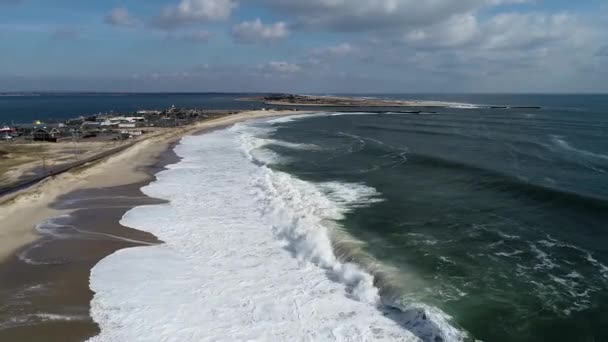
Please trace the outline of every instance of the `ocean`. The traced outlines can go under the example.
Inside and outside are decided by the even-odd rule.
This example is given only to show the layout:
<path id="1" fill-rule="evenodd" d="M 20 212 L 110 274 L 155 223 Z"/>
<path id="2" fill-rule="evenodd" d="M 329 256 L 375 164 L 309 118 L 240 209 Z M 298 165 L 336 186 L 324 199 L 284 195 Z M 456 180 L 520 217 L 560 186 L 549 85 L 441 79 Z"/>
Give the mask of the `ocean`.
<path id="1" fill-rule="evenodd" d="M 239 97 L 247 96 L 251 94 L 202 93 L 198 94 L 187 93 L 145 94 L 131 94 L 83 93 L 47 94 L 43 93 L 35 95 L 13 96 L 0 96 L 0 125 L 6 124 L 31 123 L 37 120 L 49 123 L 60 122 L 76 117 L 110 113 L 130 113 L 146 109 L 164 109 L 174 106 L 181 108 L 204 108 L 210 110 L 229 110 L 233 109 L 244 110 L 261 108 L 261 103 L 236 101 Z"/>
<path id="2" fill-rule="evenodd" d="M 334 248 L 340 259 L 357 263 L 374 276 L 385 304 L 407 310 L 420 304 L 437 308 L 453 318 L 452 323 L 472 338 L 485 341 L 577 341 L 606 340 L 608 336 L 608 199 L 608 107 L 602 103 L 573 98 L 571 102 L 559 98 L 554 104 L 534 102 L 546 106 L 540 110 L 443 109 L 432 115 L 357 115 L 329 114 L 276 124 L 267 139 L 280 142 L 264 146 L 278 156 L 269 162 L 273 169 L 313 184 L 335 183 L 358 184 L 375 190 L 374 202 L 362 207 L 355 206 L 332 231 Z M 319 148 L 293 149 L 292 144 L 305 144 Z"/>
<path id="3" fill-rule="evenodd" d="M 182 160 L 159 173 L 155 181 L 141 190 L 147 195 L 169 201 L 165 204 L 138 207 L 125 214 L 121 224 L 157 235 L 166 245 L 122 250 L 100 262 L 91 273 L 91 287 L 96 293 L 91 312 L 102 333 L 92 341 L 200 340 L 477 341 L 607 341 L 608 335 L 608 95 L 393 95 L 387 94 L 374 97 L 459 102 L 452 108 L 425 109 L 420 113 L 372 113 L 364 108 L 350 114 L 324 109 L 313 114 L 249 122 L 184 139 L 174 150 Z M 491 106 L 538 106 L 542 109 L 487 108 Z M 232 100 L 221 103 L 227 107 L 243 103 Z M 141 107 L 161 106 L 142 102 Z"/>

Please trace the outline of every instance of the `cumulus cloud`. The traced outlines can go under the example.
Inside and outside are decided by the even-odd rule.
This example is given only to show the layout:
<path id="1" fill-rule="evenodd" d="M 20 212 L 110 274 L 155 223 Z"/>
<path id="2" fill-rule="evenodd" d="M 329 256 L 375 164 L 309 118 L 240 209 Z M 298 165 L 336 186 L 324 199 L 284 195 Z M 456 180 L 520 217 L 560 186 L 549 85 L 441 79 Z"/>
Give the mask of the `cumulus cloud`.
<path id="1" fill-rule="evenodd" d="M 456 15 L 468 14 L 485 7 L 507 3 L 519 3 L 526 2 L 526 0 L 438 0 L 431 1 L 407 0 L 312 0 L 305 1 L 297 0 L 259 0 L 275 10 L 295 17 L 301 26 L 315 29 L 324 28 L 340 31 L 361 31 L 415 28 L 431 25 L 447 20 Z"/>
<path id="2" fill-rule="evenodd" d="M 252 89 L 260 88 L 256 78 L 264 78 L 266 82 L 277 79 L 285 85 L 296 86 L 309 82 L 308 92 L 329 85 L 333 79 L 332 91 L 342 91 L 355 86 L 368 91 L 543 91 L 571 89 L 606 89 L 605 75 L 608 68 L 608 39 L 605 34 L 608 25 L 606 7 L 596 6 L 593 14 L 586 5 L 583 9 L 573 4 L 568 12 L 558 13 L 554 7 L 536 0 L 238 0 L 163 0 L 169 6 L 157 9 L 156 16 L 147 18 L 146 23 L 165 30 L 160 36 L 173 41 L 204 43 L 212 39 L 212 33 L 203 29 L 224 30 L 234 42 L 245 44 L 270 43 L 292 38 L 292 45 L 276 45 L 266 49 L 268 63 L 237 56 L 243 47 L 228 45 L 217 51 L 210 50 L 203 60 L 212 64 L 229 60 L 239 65 L 207 68 L 199 74 L 190 73 L 187 79 L 197 86 L 196 77 L 203 77 L 215 86 L 219 80 L 240 85 L 246 79 L 251 80 Z M 36 32 L 60 39 L 78 38 L 79 34 L 75 29 L 55 29 L 52 23 L 26 24 L 0 23 L 0 30 Z M 107 24 L 128 27 L 137 22 L 126 9 L 116 8 L 104 18 Z M 240 3 L 257 15 L 236 21 L 229 20 Z M 0 4 L 31 3 L 25 0 L 0 0 Z M 337 37 L 348 42 L 323 46 Z M 168 79 L 185 79 L 183 74 L 169 74 Z M 267 18 L 281 18 L 278 23 Z M 291 38 L 293 30 L 300 34 Z M 226 53 L 235 56 L 226 60 Z M 162 51 L 170 57 L 171 51 Z M 161 63 L 160 75 L 165 64 Z M 360 84 L 354 80 L 366 80 Z"/>
<path id="3" fill-rule="evenodd" d="M 405 32 L 404 37 L 405 42 L 418 47 L 452 47 L 464 45 L 473 41 L 479 33 L 479 25 L 476 17 L 471 14 L 453 16 L 444 22 L 437 23 L 428 27 L 420 28 Z"/>
<path id="4" fill-rule="evenodd" d="M 476 50 L 525 50 L 545 48 L 560 42 L 576 43 L 576 41 L 582 42 L 588 34 L 575 16 L 562 13 L 555 14 L 533 13 L 502 13 L 481 21 L 474 15 L 455 16 L 448 20 L 428 27 L 406 32 L 403 37 L 404 43 L 411 47 L 422 49 L 457 49 L 464 48 Z"/>
<path id="5" fill-rule="evenodd" d="M 286 38 L 290 34 L 286 22 L 279 22 L 272 24 L 264 24 L 259 18 L 255 20 L 241 23 L 233 27 L 232 31 L 232 35 L 235 41 L 245 44 L 263 42 L 272 42 Z"/>
<path id="6" fill-rule="evenodd" d="M 584 39 L 585 34 L 582 30 L 582 27 L 575 17 L 564 13 L 550 15 L 539 13 L 529 13 L 525 14 L 511 13 L 497 15 L 490 19 L 483 27 L 483 35 L 481 43 L 484 48 L 491 49 L 527 49 L 547 46 L 553 43 L 561 41 L 568 41 L 572 42 L 578 39 Z"/>
<path id="7" fill-rule="evenodd" d="M 115 26 L 132 27 L 137 25 L 138 21 L 130 16 L 129 11 L 124 8 L 115 8 L 104 18 L 104 22 L 109 25 Z"/>
<path id="8" fill-rule="evenodd" d="M 581 78 L 581 70 L 589 70 L 589 65 L 595 63 L 596 70 L 601 63 L 600 58 L 591 58 L 606 39 L 599 34 L 598 27 L 593 27 L 577 15 L 570 13 L 524 12 L 499 13 L 493 16 L 473 16 L 445 21 L 403 36 L 401 41 L 395 42 L 388 39 L 375 39 L 371 46 L 363 51 L 366 63 L 374 64 L 360 69 L 380 68 L 389 72 L 399 70 L 401 75 L 426 81 L 435 80 L 438 89 L 454 82 L 463 86 L 462 91 L 466 91 L 465 84 L 469 84 L 469 90 L 492 89 L 489 91 L 512 91 L 518 89 L 525 91 L 535 91 L 571 86 L 567 80 Z M 374 53 L 382 48 L 383 54 Z"/>
<path id="9" fill-rule="evenodd" d="M 181 26 L 198 22 L 219 21 L 228 19 L 233 11 L 238 5 L 235 1 L 231 0 L 181 0 L 178 4 L 164 8 L 160 14 L 153 21 L 153 25 L 167 29 L 175 28 Z"/>

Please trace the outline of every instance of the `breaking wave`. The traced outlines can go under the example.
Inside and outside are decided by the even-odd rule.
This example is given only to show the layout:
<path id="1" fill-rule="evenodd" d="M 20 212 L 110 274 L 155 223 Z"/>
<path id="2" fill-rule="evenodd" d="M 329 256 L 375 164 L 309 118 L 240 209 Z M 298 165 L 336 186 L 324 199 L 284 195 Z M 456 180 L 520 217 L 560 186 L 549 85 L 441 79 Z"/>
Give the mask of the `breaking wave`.
<path id="1" fill-rule="evenodd" d="M 138 207 L 127 213 L 121 223 L 130 227 L 153 233 L 167 245 L 122 250 L 100 262 L 91 273 L 91 288 L 96 294 L 92 304 L 92 316 L 101 328 L 101 334 L 91 341 L 131 340 L 140 341 L 153 336 L 171 341 L 230 340 L 392 340 L 461 341 L 467 336 L 451 324 L 449 317 L 436 308 L 417 303 L 386 305 L 373 275 L 357 263 L 347 262 L 336 255 L 331 237 L 341 233 L 338 222 L 352 210 L 381 201 L 381 195 L 366 185 L 333 182 L 317 184 L 298 179 L 288 174 L 271 169 L 258 152 L 270 144 L 293 148 L 313 148 L 264 139 L 268 128 L 258 124 L 237 124 L 233 128 L 185 138 L 175 151 L 183 160 L 157 175 L 157 181 L 142 189 L 147 195 L 168 200 L 168 204 Z"/>
<path id="2" fill-rule="evenodd" d="M 266 213 L 271 219 L 276 237 L 284 243 L 286 248 L 301 262 L 311 262 L 327 270 L 331 278 L 347 285 L 348 295 L 354 299 L 372 304 L 424 341 L 454 341 L 461 340 L 467 335 L 450 324 L 450 317 L 437 308 L 419 303 L 402 302 L 391 290 L 391 271 L 381 265 L 369 255 L 363 255 L 357 247 L 353 248 L 353 239 L 336 223 L 344 219 L 347 213 L 354 209 L 368 206 L 374 203 L 382 201 L 381 196 L 376 190 L 361 184 L 353 184 L 338 182 L 331 182 L 315 184 L 300 180 L 286 173 L 275 171 L 265 165 L 260 166 L 267 176 L 259 179 L 257 186 L 261 191 L 261 197 L 266 199 Z M 232 129 L 238 132 L 241 145 L 249 159 L 256 162 L 257 151 L 267 145 L 251 144 L 261 135 L 265 133 L 263 128 L 241 124 Z M 352 260 L 357 262 L 344 262 L 344 260 Z M 386 294 L 385 298 L 380 297 L 381 293 Z M 339 256 L 335 255 L 338 247 Z M 268 145 L 275 144 L 269 140 Z"/>

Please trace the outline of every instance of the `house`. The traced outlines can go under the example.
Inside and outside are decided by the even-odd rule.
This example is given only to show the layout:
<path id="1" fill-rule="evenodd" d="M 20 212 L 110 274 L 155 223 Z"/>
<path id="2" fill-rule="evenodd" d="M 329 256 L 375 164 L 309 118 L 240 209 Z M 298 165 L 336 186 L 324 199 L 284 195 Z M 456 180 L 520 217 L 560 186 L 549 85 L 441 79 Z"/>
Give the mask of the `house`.
<path id="1" fill-rule="evenodd" d="M 141 115 L 157 115 L 161 113 L 161 111 L 155 110 L 141 110 L 136 112 L 138 113 L 136 114 Z"/>
<path id="2" fill-rule="evenodd" d="M 16 130 L 7 126 L 4 126 L 4 127 L 0 129 L 0 140 L 9 140 L 16 136 Z"/>
<path id="3" fill-rule="evenodd" d="M 96 122 L 86 121 L 81 124 L 81 128 L 84 129 L 98 129 L 102 127 L 102 123 L 100 122 Z"/>
<path id="4" fill-rule="evenodd" d="M 30 136 L 35 131 L 42 128 L 48 131 L 54 128 L 61 129 L 65 128 L 65 124 L 60 123 L 54 124 L 48 124 L 40 123 L 40 121 L 37 121 L 33 124 L 21 124 L 15 125 L 16 134 L 20 136 Z"/>
<path id="5" fill-rule="evenodd" d="M 145 117 L 137 116 L 139 117 L 125 117 L 125 120 L 129 123 L 134 123 L 138 126 L 142 126 L 145 125 L 146 120 Z"/>
<path id="6" fill-rule="evenodd" d="M 140 127 L 145 126 L 145 117 L 126 117 L 120 116 L 122 117 L 112 117 L 105 120 L 101 125 L 108 127 L 131 128 Z"/>
<path id="7" fill-rule="evenodd" d="M 57 128 L 48 129 L 46 128 L 38 128 L 32 132 L 33 140 L 36 141 L 57 142 L 59 137 L 60 137 L 61 133 Z"/>
<path id="8" fill-rule="evenodd" d="M 131 137 L 141 136 L 143 135 L 143 131 L 139 130 L 132 130 L 128 131 L 121 131 L 121 134 L 126 134 L 130 136 Z"/>

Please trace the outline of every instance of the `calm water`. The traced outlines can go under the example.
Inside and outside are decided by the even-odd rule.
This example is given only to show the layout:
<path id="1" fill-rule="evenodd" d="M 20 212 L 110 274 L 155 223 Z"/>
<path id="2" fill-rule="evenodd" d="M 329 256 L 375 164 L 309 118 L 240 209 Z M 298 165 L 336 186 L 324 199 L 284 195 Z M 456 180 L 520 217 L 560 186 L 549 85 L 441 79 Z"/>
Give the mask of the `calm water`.
<path id="1" fill-rule="evenodd" d="M 387 304 L 401 307 L 420 302 L 440 308 L 474 338 L 486 341 L 608 341 L 608 96 L 492 96 L 444 97 L 439 99 L 471 103 L 544 106 L 540 110 L 444 109 L 428 115 L 326 115 L 277 124 L 272 139 L 321 147 L 306 150 L 274 145 L 269 147 L 284 158 L 273 167 L 313 182 L 334 181 L 365 184 L 380 192 L 382 201 L 353 211 L 340 225 L 349 238 L 343 240 L 336 234 L 335 247 L 345 259 L 357 261 L 375 273 Z M 352 237 L 363 243 L 352 244 Z"/>
<path id="2" fill-rule="evenodd" d="M 261 103 L 236 101 L 237 98 L 246 96 L 242 94 L 123 94 L 84 94 L 78 95 L 67 94 L 63 95 L 15 96 L 0 96 L 0 124 L 21 123 L 30 123 L 36 120 L 48 121 L 62 121 L 84 115 L 114 112 L 118 113 L 133 112 L 143 109 L 165 109 L 174 105 L 181 108 L 201 108 L 214 110 L 235 109 L 254 109 L 262 107 Z"/>

